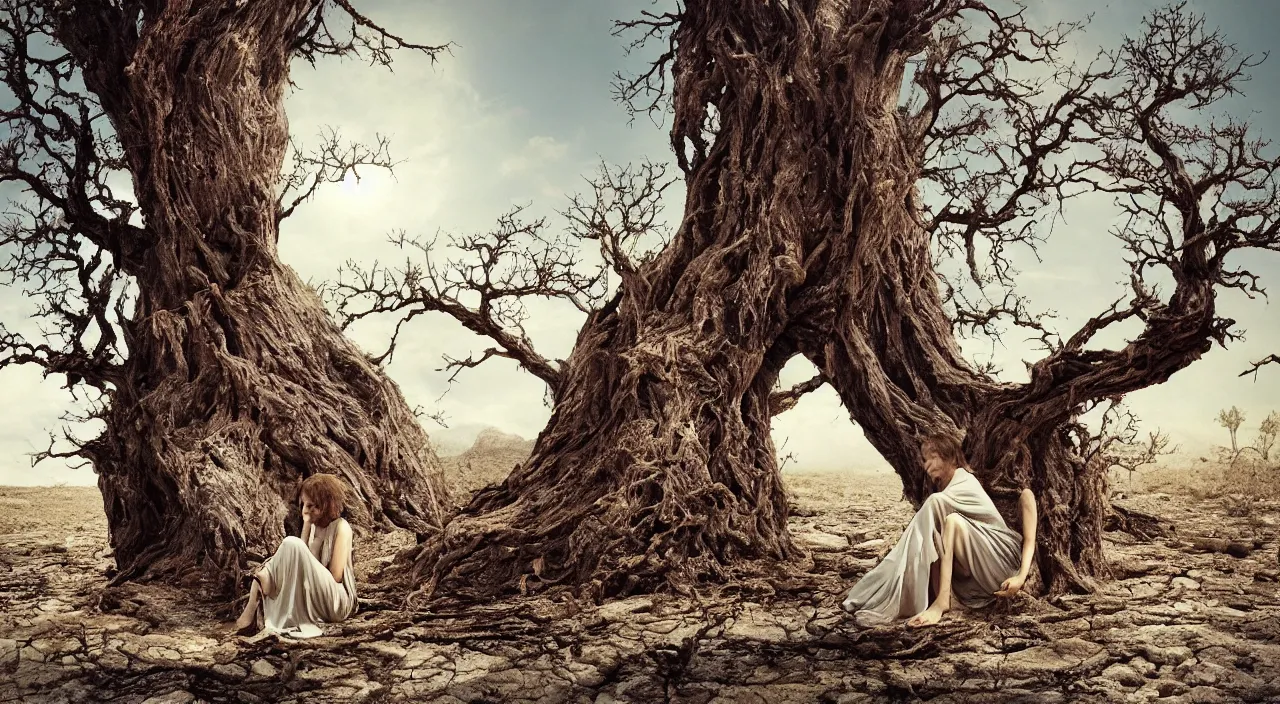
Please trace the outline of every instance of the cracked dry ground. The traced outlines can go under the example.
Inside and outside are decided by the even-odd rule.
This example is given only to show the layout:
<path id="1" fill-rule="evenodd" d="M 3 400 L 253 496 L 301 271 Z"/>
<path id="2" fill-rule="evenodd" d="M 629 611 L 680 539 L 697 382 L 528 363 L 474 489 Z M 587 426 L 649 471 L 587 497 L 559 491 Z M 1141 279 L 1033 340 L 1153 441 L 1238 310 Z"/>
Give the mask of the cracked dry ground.
<path id="1" fill-rule="evenodd" d="M 937 628 L 919 632 L 893 627 L 859 631 L 836 607 L 842 592 L 886 551 L 911 514 L 893 477 L 794 474 L 787 477 L 797 506 L 791 529 L 812 554 L 812 562 L 771 580 L 753 579 L 701 598 L 636 597 L 594 606 L 541 597 L 416 615 L 397 611 L 375 585 L 363 584 L 364 609 L 329 635 L 308 641 L 232 639 L 218 629 L 228 607 L 191 603 L 180 593 L 149 584 L 105 589 L 105 523 L 96 489 L 0 489 L 0 701 L 190 702 L 194 701 L 649 702 L 1093 702 L 1161 700 L 1171 702 L 1280 701 L 1280 586 L 1276 581 L 1278 504 L 1258 506 L 1249 518 L 1231 518 L 1220 503 L 1150 493 L 1122 503 L 1166 518 L 1177 532 L 1148 543 L 1110 532 L 1107 545 L 1117 578 L 1096 594 L 1047 600 L 1024 597 L 993 612 L 953 613 Z M 397 547 L 390 537 L 375 547 L 365 542 L 358 573 L 372 575 Z M 1254 548 L 1246 558 L 1208 551 L 1203 537 L 1227 538 Z"/>

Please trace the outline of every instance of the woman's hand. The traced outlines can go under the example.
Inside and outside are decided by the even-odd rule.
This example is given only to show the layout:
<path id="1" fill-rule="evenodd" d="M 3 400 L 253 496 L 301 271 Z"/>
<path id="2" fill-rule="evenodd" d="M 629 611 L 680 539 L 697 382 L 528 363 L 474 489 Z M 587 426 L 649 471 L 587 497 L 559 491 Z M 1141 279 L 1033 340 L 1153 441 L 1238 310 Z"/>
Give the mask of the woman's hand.
<path id="1" fill-rule="evenodd" d="M 999 597 L 1013 597 L 1021 590 L 1025 583 L 1026 579 L 1026 575 L 1020 573 L 1007 579 L 1001 584 L 1001 589 L 993 594 Z"/>

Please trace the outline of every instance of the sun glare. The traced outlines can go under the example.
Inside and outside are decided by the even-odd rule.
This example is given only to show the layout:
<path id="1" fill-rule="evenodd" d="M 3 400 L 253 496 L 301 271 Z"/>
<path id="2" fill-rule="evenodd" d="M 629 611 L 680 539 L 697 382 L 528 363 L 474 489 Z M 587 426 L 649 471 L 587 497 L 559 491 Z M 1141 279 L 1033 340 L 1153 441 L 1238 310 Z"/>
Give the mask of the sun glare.
<path id="1" fill-rule="evenodd" d="M 366 189 L 367 184 L 363 183 L 362 179 L 353 172 L 348 172 L 344 177 L 341 183 L 341 187 L 343 191 L 349 194 L 354 194 Z"/>

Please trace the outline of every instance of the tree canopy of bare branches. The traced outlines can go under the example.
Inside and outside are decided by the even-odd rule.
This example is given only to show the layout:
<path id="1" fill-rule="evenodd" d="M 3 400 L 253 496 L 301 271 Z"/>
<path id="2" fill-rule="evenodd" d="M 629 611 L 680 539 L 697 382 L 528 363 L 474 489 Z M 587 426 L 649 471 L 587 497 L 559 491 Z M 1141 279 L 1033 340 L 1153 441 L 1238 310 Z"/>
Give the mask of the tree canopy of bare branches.
<path id="1" fill-rule="evenodd" d="M 1238 252 L 1280 250 L 1275 150 L 1246 123 L 1221 113 L 1222 100 L 1239 94 L 1259 59 L 1242 54 L 1182 3 L 1155 11 L 1119 46 L 1078 62 L 1066 58 L 1086 32 L 1080 23 L 1035 29 L 1019 8 L 1007 13 L 979 0 L 720 3 L 689 0 L 671 12 L 647 12 L 618 26 L 658 52 L 649 69 L 619 80 L 616 93 L 636 114 L 670 111 L 672 148 L 687 189 L 684 215 L 666 247 L 638 264 L 611 243 L 630 226 L 587 227 L 619 287 L 589 313 L 573 355 L 547 376 L 557 409 L 531 460 L 501 485 L 479 493 L 443 538 L 424 547 L 418 567 L 428 586 L 485 583 L 498 590 L 586 582 L 605 594 L 682 583 L 745 556 L 792 555 L 772 491 L 781 491 L 766 421 L 803 391 L 830 382 L 857 424 L 902 477 L 909 498 L 921 502 L 931 489 L 921 464 L 918 439 L 929 432 L 961 432 L 971 461 L 1003 508 L 1026 486 L 1041 498 L 1039 576 L 1049 590 L 1089 588 L 1107 571 L 1100 540 L 1107 511 L 1105 449 L 1072 440 L 1077 417 L 1095 405 L 1161 382 L 1239 334 L 1215 306 L 1220 289 L 1263 290 L 1255 274 L 1232 264 Z M 1111 230 L 1130 270 L 1126 292 L 1074 331 L 1058 331 L 1017 292 L 1013 254 L 1064 232 L 1055 226 L 1068 203 L 1084 196 L 1112 198 L 1118 213 Z M 360 283 L 346 292 L 373 295 L 368 313 L 442 310 L 498 343 L 490 356 L 510 356 L 534 371 L 540 360 L 482 305 L 447 311 L 438 292 L 484 294 L 489 279 L 434 278 L 410 267 L 381 289 Z M 1005 382 L 963 358 L 957 336 L 1011 326 L 1031 331 L 1045 347 L 1025 382 Z M 778 371 L 796 354 L 809 358 L 821 375 L 791 392 L 775 389 Z M 1139 331 L 1121 345 L 1102 346 L 1103 333 L 1125 324 Z M 447 271 L 485 265 L 486 245 Z M 554 265 L 564 272 L 580 263 L 569 254 Z M 756 519 L 748 529 L 737 512 L 750 510 Z M 1153 436 L 1147 446 L 1158 454 L 1166 441 Z M 551 286 L 528 295 L 565 296 Z"/>

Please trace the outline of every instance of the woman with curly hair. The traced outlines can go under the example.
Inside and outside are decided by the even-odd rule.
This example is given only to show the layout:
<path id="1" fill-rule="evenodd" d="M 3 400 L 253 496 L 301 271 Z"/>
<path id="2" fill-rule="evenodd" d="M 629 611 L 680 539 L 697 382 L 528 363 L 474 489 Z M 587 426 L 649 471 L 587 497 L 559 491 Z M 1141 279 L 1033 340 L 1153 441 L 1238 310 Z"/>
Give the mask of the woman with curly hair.
<path id="1" fill-rule="evenodd" d="M 265 631 L 296 637 L 314 637 L 322 634 L 320 623 L 337 623 L 352 615 L 357 607 L 352 551 L 352 528 L 341 515 L 345 507 L 345 485 L 333 475 L 320 473 L 310 476 L 302 484 L 300 497 L 303 525 L 300 537 L 287 536 L 274 555 L 255 572 L 246 607 L 235 624 L 236 632 L 250 632 L 255 624 L 258 606 L 261 601 Z"/>

